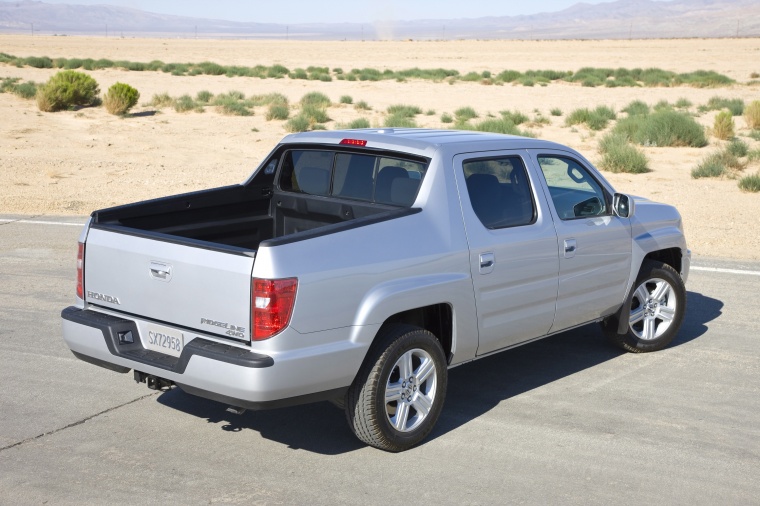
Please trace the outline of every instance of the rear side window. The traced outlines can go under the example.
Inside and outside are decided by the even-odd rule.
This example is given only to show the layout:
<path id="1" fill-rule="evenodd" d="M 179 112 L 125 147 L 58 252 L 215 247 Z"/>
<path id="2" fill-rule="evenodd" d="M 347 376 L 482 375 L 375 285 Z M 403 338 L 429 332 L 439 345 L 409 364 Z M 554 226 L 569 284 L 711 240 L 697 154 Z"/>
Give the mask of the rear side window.
<path id="1" fill-rule="evenodd" d="M 363 201 L 402 206 L 411 206 L 415 199 L 427 168 L 427 164 L 415 161 L 392 157 L 350 152 L 341 152 L 321 150 L 290 150 L 284 154 L 279 184 L 281 190 L 323 196 L 330 196 Z"/>
<path id="2" fill-rule="evenodd" d="M 511 227 L 532 224 L 535 220 L 535 208 L 526 170 L 521 158 L 514 156 L 467 160 L 462 164 L 470 201 L 474 212 L 485 227 L 491 229 Z"/>

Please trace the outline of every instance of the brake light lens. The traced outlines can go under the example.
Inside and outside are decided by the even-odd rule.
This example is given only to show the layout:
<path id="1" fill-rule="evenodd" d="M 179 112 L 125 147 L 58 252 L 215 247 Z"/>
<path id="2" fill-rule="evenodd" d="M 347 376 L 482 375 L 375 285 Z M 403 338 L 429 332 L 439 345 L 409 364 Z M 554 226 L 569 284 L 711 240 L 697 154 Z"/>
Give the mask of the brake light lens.
<path id="1" fill-rule="evenodd" d="M 295 302 L 298 282 L 296 278 L 273 279 L 275 280 L 254 278 L 252 282 L 253 295 L 252 300 L 252 326 L 253 332 L 252 337 L 253 341 L 268 339 L 283 330 L 288 325 Z"/>
<path id="2" fill-rule="evenodd" d="M 367 140 L 353 139 L 342 139 L 340 142 L 341 145 L 346 145 L 359 146 L 363 147 L 367 145 Z"/>
<path id="3" fill-rule="evenodd" d="M 78 243 L 77 264 L 77 277 L 76 294 L 79 299 L 84 299 L 84 257 L 85 247 L 84 243 Z"/>

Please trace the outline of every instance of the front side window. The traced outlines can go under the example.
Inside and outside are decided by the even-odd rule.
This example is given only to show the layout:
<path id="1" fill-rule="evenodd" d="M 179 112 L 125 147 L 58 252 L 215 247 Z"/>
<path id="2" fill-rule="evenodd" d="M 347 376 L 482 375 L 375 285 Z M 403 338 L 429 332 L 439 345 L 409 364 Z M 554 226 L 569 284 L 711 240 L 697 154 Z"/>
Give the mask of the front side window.
<path id="1" fill-rule="evenodd" d="M 521 158 L 513 156 L 467 160 L 462 164 L 468 193 L 473 210 L 485 228 L 493 229 L 525 225 L 533 223 L 535 219 L 535 208 L 530 189 L 528 176 Z"/>
<path id="2" fill-rule="evenodd" d="M 545 178 L 557 213 L 560 219 L 565 220 L 608 215 L 609 208 L 607 195 L 600 185 L 581 164 L 570 158 L 544 155 L 537 158 Z"/>
<path id="3" fill-rule="evenodd" d="M 371 154 L 317 150 L 291 150 L 284 154 L 279 186 L 282 190 L 322 196 L 330 196 L 392 205 L 411 206 L 415 199 L 428 165 L 421 162 Z"/>

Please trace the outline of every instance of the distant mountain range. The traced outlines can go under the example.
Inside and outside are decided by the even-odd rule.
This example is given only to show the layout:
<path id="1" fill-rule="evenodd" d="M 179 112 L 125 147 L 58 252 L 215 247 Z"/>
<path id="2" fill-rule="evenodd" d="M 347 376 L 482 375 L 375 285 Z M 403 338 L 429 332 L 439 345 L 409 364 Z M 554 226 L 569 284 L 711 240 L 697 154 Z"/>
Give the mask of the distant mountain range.
<path id="1" fill-rule="evenodd" d="M 51 4 L 39 1 L 0 1 L 0 33 L 29 33 L 74 35 L 152 36 L 279 39 L 344 40 L 413 39 L 417 40 L 454 39 L 618 39 L 641 38 L 728 37 L 760 37 L 760 0 L 674 0 L 670 1 L 624 0 L 593 5 L 580 3 L 561 11 L 529 15 L 488 17 L 465 19 L 429 19 L 409 21 L 381 22 L 373 24 L 343 23 L 284 24 L 226 21 L 159 14 L 135 9 L 104 5 Z"/>

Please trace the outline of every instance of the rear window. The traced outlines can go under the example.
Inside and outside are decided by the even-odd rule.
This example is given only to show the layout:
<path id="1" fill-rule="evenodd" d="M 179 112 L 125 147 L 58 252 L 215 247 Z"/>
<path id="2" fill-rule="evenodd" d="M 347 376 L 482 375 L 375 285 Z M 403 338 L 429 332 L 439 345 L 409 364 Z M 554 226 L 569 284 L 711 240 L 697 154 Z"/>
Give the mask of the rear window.
<path id="1" fill-rule="evenodd" d="M 328 196 L 401 206 L 411 206 L 415 199 L 427 168 L 427 164 L 411 160 L 388 156 L 350 152 L 319 150 L 291 150 L 284 153 L 279 184 L 280 190 L 323 196 Z"/>

